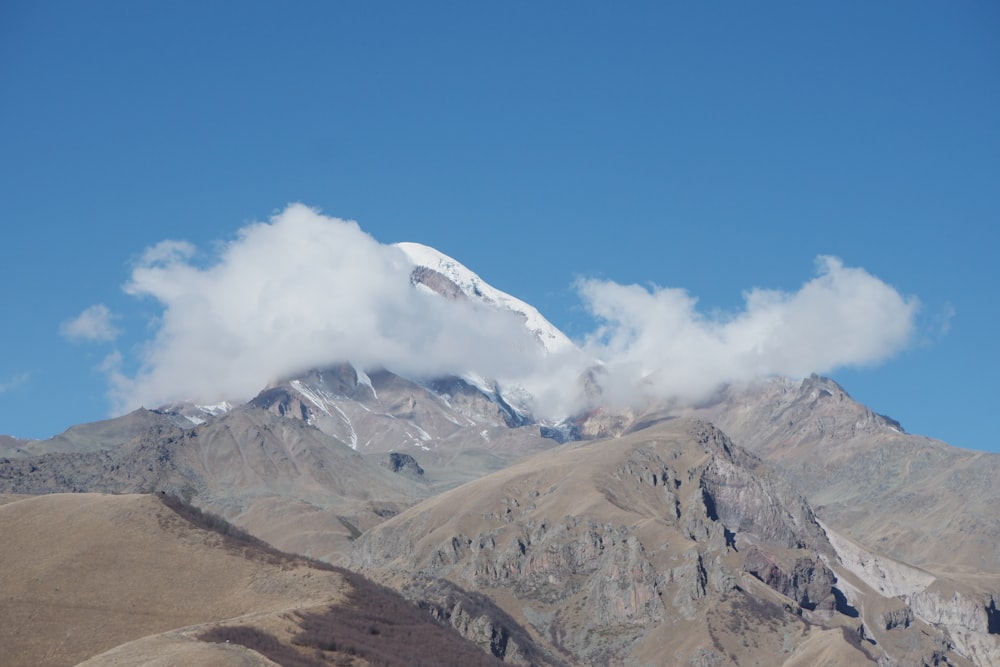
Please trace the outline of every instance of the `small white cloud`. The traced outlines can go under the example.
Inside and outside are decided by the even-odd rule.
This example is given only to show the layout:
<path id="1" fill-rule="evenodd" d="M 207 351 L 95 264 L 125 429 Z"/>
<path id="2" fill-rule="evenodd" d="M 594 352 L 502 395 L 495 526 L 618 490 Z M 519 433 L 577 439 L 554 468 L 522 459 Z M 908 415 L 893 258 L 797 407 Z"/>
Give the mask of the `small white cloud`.
<path id="1" fill-rule="evenodd" d="M 31 374 L 28 372 L 22 372 L 12 376 L 3 381 L 0 381 L 0 395 L 15 390 L 28 383 Z"/>
<path id="2" fill-rule="evenodd" d="M 956 315 L 955 307 L 949 302 L 944 304 L 937 317 L 937 326 L 936 328 L 939 336 L 945 336 L 950 330 L 952 321 Z"/>
<path id="3" fill-rule="evenodd" d="M 98 342 L 108 342 L 114 340 L 120 332 L 113 324 L 113 320 L 117 317 L 103 304 L 98 304 L 85 309 L 78 317 L 63 322 L 60 326 L 60 334 L 69 340 L 80 340 Z"/>

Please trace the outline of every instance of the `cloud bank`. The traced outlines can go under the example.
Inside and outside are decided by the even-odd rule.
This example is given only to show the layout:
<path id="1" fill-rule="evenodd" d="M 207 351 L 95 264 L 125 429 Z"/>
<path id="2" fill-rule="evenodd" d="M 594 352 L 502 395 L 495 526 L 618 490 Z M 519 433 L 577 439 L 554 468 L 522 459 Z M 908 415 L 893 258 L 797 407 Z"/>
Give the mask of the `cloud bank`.
<path id="1" fill-rule="evenodd" d="M 249 399 L 270 382 L 316 367 L 347 360 L 363 368 L 384 367 L 410 377 L 472 373 L 525 387 L 534 395 L 538 416 L 557 419 L 585 406 L 579 377 L 599 363 L 602 398 L 623 404 L 651 398 L 700 399 L 723 383 L 780 374 L 800 376 L 844 366 L 874 364 L 894 354 L 910 342 L 918 304 L 862 269 L 845 267 L 836 257 L 818 257 L 817 276 L 792 293 L 755 289 L 746 293 L 743 311 L 711 318 L 698 312 L 696 299 L 683 290 L 583 279 L 576 289 L 598 326 L 575 350 L 548 357 L 515 315 L 469 301 L 449 301 L 410 285 L 411 263 L 397 247 L 378 243 L 354 222 L 328 217 L 301 205 L 292 205 L 269 221 L 248 225 L 207 263 L 199 260 L 196 247 L 180 241 L 165 241 L 147 250 L 133 269 L 124 291 L 134 296 L 153 299 L 163 308 L 152 337 L 141 347 L 138 372 L 127 376 L 108 363 L 113 402 L 119 411 L 182 400 Z M 110 314 L 93 307 L 76 319 L 74 329 L 101 340 L 101 322 L 110 325 Z"/>
<path id="2" fill-rule="evenodd" d="M 152 297 L 164 307 L 155 336 L 143 347 L 139 372 L 133 377 L 114 375 L 113 399 L 120 410 L 180 400 L 209 401 L 252 397 L 268 383 L 317 366 L 348 360 L 362 368 L 383 367 L 414 377 L 474 370 L 489 377 L 528 374 L 541 353 L 516 316 L 474 304 L 451 302 L 412 288 L 409 277 L 412 266 L 399 248 L 380 244 L 360 229 L 357 223 L 323 216 L 303 205 L 292 205 L 268 222 L 249 225 L 206 268 L 196 265 L 195 248 L 183 242 L 165 241 L 147 250 L 134 268 L 124 291 L 138 297 Z"/>
<path id="3" fill-rule="evenodd" d="M 671 397 L 694 400 L 702 399 L 723 383 L 748 381 L 774 375 L 802 377 L 814 372 L 826 373 L 840 367 L 871 365 L 887 359 L 910 343 L 919 302 L 913 297 L 907 298 L 863 269 L 845 267 L 837 257 L 819 256 L 816 262 L 818 275 L 793 293 L 755 288 L 745 293 L 743 311 L 710 319 L 696 310 L 697 301 L 684 290 L 673 288 L 651 288 L 585 279 L 577 285 L 590 311 L 602 324 L 586 341 L 586 349 L 595 357 L 605 360 L 604 386 L 606 398 L 629 404 L 642 397 Z"/>

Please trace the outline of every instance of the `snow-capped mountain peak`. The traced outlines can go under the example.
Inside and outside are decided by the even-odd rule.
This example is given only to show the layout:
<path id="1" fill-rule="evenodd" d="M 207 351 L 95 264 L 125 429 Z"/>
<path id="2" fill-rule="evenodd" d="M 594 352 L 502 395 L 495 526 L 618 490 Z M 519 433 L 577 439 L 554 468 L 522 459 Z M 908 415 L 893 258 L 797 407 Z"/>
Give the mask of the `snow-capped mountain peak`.
<path id="1" fill-rule="evenodd" d="M 542 316 L 536 308 L 488 284 L 473 272 L 456 260 L 426 245 L 412 242 L 402 242 L 395 244 L 416 267 L 423 267 L 442 275 L 450 281 L 467 297 L 498 308 L 515 312 L 523 318 L 528 329 L 535 334 L 548 353 L 575 348 L 569 338 Z"/>

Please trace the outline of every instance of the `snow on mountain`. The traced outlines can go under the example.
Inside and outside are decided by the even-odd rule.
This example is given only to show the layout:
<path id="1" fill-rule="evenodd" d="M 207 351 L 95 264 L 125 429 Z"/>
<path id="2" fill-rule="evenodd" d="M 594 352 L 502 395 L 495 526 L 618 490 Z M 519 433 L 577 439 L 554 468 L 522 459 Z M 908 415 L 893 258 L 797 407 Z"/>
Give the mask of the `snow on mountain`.
<path id="1" fill-rule="evenodd" d="M 470 369 L 456 376 L 408 378 L 386 383 L 386 369 L 368 369 L 380 372 L 382 385 L 392 389 L 385 402 L 366 370 L 347 359 L 330 359 L 327 365 L 318 366 L 294 377 L 286 377 L 267 387 L 251 403 L 299 418 L 355 448 L 364 448 L 374 434 L 385 440 L 389 432 L 401 431 L 388 439 L 398 448 L 410 441 L 426 449 L 426 443 L 447 438 L 457 428 L 480 425 L 513 427 L 534 421 L 531 392 L 520 384 L 508 382 L 503 385 Z M 496 309 L 516 313 L 548 354 L 576 350 L 569 338 L 547 320 L 532 306 L 490 285 L 458 261 L 426 245 L 408 242 L 395 244 L 413 266 L 411 281 L 415 289 L 426 290 L 444 299 L 471 300 Z M 195 426 L 232 410 L 233 404 L 226 402 L 209 405 L 188 401 L 162 406 L 160 410 L 179 415 Z M 435 416 L 423 415 L 424 426 L 419 426 L 406 404 L 411 402 L 418 396 L 424 405 L 419 412 L 430 410 Z M 400 391 L 405 395 L 400 406 L 393 403 Z M 390 423 L 402 415 L 410 415 L 395 426 Z M 400 426 L 404 421 L 409 424 L 411 433 Z"/>
<path id="2" fill-rule="evenodd" d="M 225 414 L 233 409 L 234 404 L 229 401 L 223 401 L 212 404 L 200 404 L 194 401 L 182 401 L 159 406 L 157 410 L 161 412 L 176 414 L 185 419 L 192 425 L 201 425 L 209 419 Z"/>
<path id="3" fill-rule="evenodd" d="M 439 273 L 449 279 L 468 297 L 499 308 L 512 311 L 523 317 L 527 328 L 534 333 L 548 352 L 563 351 L 575 347 L 568 337 L 548 321 L 532 306 L 508 294 L 493 287 L 484 281 L 476 274 L 456 260 L 428 246 L 411 242 L 402 242 L 394 245 L 406 254 L 407 258 L 417 267 L 425 267 Z"/>

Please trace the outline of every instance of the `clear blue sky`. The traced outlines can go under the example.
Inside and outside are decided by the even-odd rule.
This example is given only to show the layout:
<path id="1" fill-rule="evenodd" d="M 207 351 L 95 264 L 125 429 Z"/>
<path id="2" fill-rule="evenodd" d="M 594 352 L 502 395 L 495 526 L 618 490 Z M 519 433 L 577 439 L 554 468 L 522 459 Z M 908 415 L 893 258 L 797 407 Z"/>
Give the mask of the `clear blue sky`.
<path id="1" fill-rule="evenodd" d="M 0 4 L 0 193 L 3 221 L 0 269 L 0 433 L 39 438 L 108 415 L 107 381 L 97 367 L 114 347 L 129 359 L 149 334 L 158 304 L 122 293 L 132 264 L 144 249 L 164 239 L 184 239 L 204 249 L 295 201 L 356 221 L 379 242 L 420 241 L 457 258 L 495 286 L 528 301 L 572 337 L 593 330 L 572 283 L 579 277 L 686 288 L 705 312 L 740 309 L 743 291 L 754 287 L 795 290 L 814 275 L 814 257 L 829 253 L 921 301 L 916 343 L 875 368 L 847 369 L 833 374 L 856 398 L 914 431 L 970 448 L 1000 451 L 995 432 L 1000 225 L 1000 5 L 989 2 L 688 3 L 246 2 L 12 2 Z M 107 304 L 122 335 L 115 343 L 71 342 L 60 334 L 60 325 L 95 303 Z"/>

